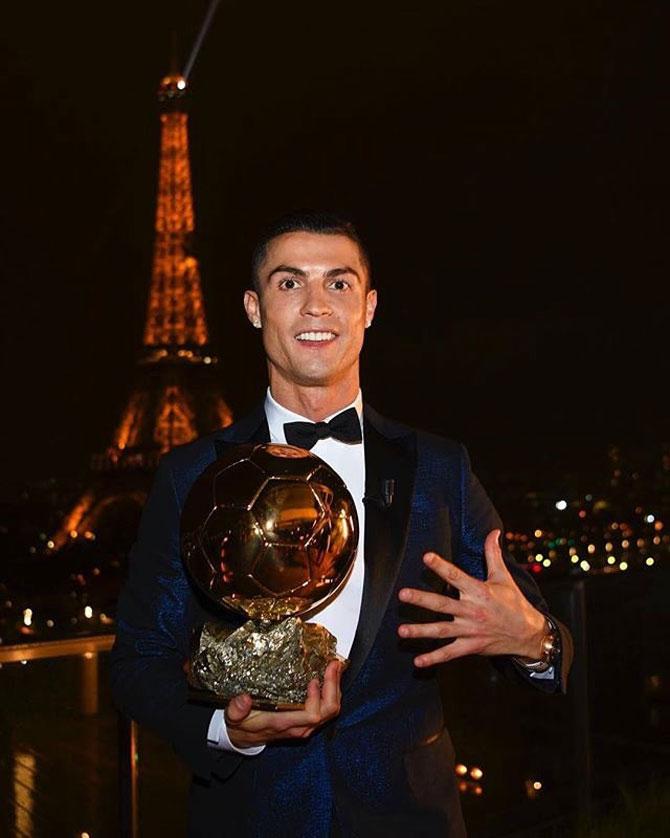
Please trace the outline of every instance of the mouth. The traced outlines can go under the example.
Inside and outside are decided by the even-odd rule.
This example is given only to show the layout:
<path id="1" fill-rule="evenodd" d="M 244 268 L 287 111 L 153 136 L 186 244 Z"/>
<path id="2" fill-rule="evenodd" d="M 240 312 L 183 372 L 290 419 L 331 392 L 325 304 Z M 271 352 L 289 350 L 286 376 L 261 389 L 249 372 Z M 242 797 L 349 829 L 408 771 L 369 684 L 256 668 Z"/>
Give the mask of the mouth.
<path id="1" fill-rule="evenodd" d="M 330 343 L 336 339 L 338 334 L 330 330 L 314 331 L 302 331 L 295 335 L 296 340 L 304 344 L 313 346 L 318 345 L 325 345 Z"/>

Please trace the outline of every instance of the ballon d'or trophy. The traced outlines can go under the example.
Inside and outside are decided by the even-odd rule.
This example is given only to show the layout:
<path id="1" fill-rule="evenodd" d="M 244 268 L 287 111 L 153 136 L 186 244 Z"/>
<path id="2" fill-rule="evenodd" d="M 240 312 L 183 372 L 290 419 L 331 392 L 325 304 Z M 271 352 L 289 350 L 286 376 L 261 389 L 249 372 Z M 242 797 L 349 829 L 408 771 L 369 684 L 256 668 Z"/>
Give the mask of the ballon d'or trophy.
<path id="1" fill-rule="evenodd" d="M 208 621 L 194 636 L 188 675 L 192 696 L 221 706 L 243 691 L 250 694 L 256 707 L 275 710 L 304 706 L 309 681 L 316 677 L 322 682 L 326 666 L 331 659 L 345 660 L 336 653 L 336 638 L 324 627 L 301 618 L 336 596 L 352 568 L 356 553 L 359 527 L 354 501 L 340 477 L 322 459 L 303 449 L 280 444 L 248 444 L 236 446 L 205 469 L 194 484 L 186 500 L 181 518 L 181 552 L 188 574 L 209 601 L 238 616 L 239 627 L 223 621 Z"/>

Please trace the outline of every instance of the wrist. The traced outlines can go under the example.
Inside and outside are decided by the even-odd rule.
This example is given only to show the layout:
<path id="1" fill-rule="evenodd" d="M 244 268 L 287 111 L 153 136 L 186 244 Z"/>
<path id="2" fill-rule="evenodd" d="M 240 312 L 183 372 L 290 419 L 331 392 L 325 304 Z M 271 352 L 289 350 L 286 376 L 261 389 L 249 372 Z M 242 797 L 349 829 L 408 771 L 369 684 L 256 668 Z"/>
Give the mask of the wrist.
<path id="1" fill-rule="evenodd" d="M 262 745 L 263 743 L 249 741 L 245 733 L 226 726 L 227 737 L 232 745 L 237 749 L 244 750 Z"/>
<path id="2" fill-rule="evenodd" d="M 522 662 L 534 662 L 540 660 L 543 654 L 543 642 L 548 630 L 547 620 L 543 614 L 535 609 L 534 609 L 528 624 L 528 630 L 519 651 L 514 653 Z"/>
<path id="3" fill-rule="evenodd" d="M 546 615 L 542 615 L 546 628 L 541 640 L 539 657 L 521 656 L 513 656 L 513 660 L 517 663 L 533 673 L 546 672 L 556 661 L 560 653 L 561 642 L 559 629 L 552 617 Z"/>

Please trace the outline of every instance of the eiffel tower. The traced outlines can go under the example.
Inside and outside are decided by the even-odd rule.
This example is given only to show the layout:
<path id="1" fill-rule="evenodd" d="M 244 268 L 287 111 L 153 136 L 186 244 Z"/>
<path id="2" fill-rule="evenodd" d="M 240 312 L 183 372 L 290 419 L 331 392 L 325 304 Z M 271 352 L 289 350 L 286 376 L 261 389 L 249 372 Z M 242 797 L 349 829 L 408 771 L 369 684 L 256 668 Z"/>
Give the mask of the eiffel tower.
<path id="1" fill-rule="evenodd" d="M 211 350 L 197 259 L 190 249 L 195 226 L 188 147 L 188 119 L 183 100 L 187 85 L 185 77 L 175 74 L 164 77 L 158 89 L 161 129 L 159 176 L 152 275 L 142 347 L 138 359 L 134 385 L 107 450 L 92 456 L 88 487 L 65 517 L 59 529 L 47 544 L 53 553 L 80 539 L 91 540 L 124 531 L 131 537 L 160 456 L 173 447 L 231 423 L 233 416 L 221 393 L 217 359 Z"/>

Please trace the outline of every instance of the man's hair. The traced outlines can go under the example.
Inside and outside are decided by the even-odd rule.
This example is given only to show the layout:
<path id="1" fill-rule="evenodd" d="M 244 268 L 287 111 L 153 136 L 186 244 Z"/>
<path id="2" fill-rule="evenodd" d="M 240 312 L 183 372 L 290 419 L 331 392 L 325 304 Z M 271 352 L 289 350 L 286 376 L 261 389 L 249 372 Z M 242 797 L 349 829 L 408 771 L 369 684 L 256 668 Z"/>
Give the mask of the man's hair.
<path id="1" fill-rule="evenodd" d="M 341 235 L 346 237 L 356 244 L 359 250 L 361 261 L 366 270 L 368 290 L 372 286 L 370 259 L 366 248 L 354 224 L 349 220 L 328 212 L 306 210 L 293 212 L 284 215 L 274 221 L 265 228 L 257 240 L 252 252 L 251 269 L 252 284 L 257 293 L 261 292 L 259 270 L 267 255 L 268 246 L 272 240 L 282 235 L 297 232 L 305 232 L 328 235 Z"/>

